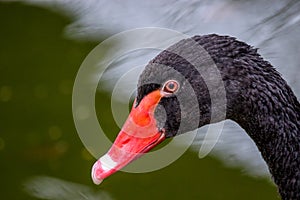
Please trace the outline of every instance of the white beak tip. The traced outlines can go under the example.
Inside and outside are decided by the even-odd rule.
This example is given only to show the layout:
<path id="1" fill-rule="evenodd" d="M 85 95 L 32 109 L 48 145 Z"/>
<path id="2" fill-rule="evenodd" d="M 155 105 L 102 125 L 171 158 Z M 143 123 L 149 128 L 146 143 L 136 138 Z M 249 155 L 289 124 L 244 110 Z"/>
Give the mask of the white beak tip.
<path id="1" fill-rule="evenodd" d="M 92 169 L 92 171 L 91 176 L 94 183 L 94 184 L 98 185 L 102 183 L 101 182 L 104 180 L 102 179 L 100 179 L 96 177 L 96 172 L 95 174 L 96 169 L 95 164 Z"/>
<path id="2" fill-rule="evenodd" d="M 102 183 L 103 179 L 98 179 L 94 177 L 93 176 L 93 180 L 94 184 L 99 185 Z"/>

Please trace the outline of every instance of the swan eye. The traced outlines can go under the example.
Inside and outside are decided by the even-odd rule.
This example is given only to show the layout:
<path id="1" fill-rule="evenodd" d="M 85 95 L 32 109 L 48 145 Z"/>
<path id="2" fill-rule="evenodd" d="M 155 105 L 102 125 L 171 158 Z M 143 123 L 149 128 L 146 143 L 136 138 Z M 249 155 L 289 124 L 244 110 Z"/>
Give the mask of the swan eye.
<path id="1" fill-rule="evenodd" d="M 179 83 L 177 81 L 173 80 L 170 80 L 166 82 L 163 87 L 163 92 L 168 93 L 166 94 L 171 94 L 176 92 L 179 88 Z"/>

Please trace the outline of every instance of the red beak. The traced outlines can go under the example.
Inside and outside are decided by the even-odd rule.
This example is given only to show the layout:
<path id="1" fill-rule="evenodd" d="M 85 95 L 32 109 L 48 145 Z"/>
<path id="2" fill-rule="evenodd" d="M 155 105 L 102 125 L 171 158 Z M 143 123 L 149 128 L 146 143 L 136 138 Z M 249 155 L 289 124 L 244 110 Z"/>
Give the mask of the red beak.
<path id="1" fill-rule="evenodd" d="M 137 107 L 133 107 L 128 118 L 122 128 L 115 141 L 109 151 L 97 161 L 94 165 L 92 169 L 92 179 L 95 184 L 100 184 L 104 178 L 109 176 L 122 168 L 132 161 L 150 150 L 166 138 L 163 131 L 158 130 L 154 116 L 154 111 L 159 102 L 162 97 L 161 91 L 157 90 L 144 97 L 143 99 Z"/>

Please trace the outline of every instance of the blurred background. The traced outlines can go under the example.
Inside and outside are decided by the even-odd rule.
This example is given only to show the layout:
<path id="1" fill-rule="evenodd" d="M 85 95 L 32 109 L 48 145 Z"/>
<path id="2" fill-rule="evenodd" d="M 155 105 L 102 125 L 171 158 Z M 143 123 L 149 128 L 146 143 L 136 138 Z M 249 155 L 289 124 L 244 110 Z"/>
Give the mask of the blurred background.
<path id="1" fill-rule="evenodd" d="M 201 132 L 194 145 L 178 160 L 166 168 L 151 173 L 137 174 L 118 172 L 98 186 L 93 185 L 90 176 L 90 170 L 95 160 L 82 144 L 76 131 L 72 114 L 72 88 L 79 67 L 90 51 L 106 38 L 121 31 L 137 27 L 154 26 L 169 28 L 191 35 L 214 33 L 231 35 L 261 49 L 258 51 L 278 69 L 299 97 L 300 91 L 299 70 L 300 24 L 300 4 L 297 0 L 251 1 L 220 0 L 208 1 L 156 1 L 145 3 L 135 0 L 127 1 L 63 0 L 32 1 L 0 1 L 0 149 L 1 199 L 122 199 L 232 199 L 278 199 L 276 188 L 270 180 L 265 165 L 255 147 L 244 132 L 235 123 L 227 122 L 220 141 L 212 153 L 203 159 L 198 158 L 198 146 L 201 141 Z M 130 68 L 126 61 L 134 62 L 132 57 L 124 59 L 113 66 L 104 81 L 107 86 L 96 93 L 96 111 L 99 116 L 106 116 L 100 120 L 103 130 L 109 130 L 108 136 L 112 141 L 119 129 L 112 116 L 110 108 L 112 84 L 120 77 L 121 67 Z M 142 62 L 146 63 L 149 56 L 145 55 Z M 137 77 L 132 77 L 129 82 L 135 82 Z"/>

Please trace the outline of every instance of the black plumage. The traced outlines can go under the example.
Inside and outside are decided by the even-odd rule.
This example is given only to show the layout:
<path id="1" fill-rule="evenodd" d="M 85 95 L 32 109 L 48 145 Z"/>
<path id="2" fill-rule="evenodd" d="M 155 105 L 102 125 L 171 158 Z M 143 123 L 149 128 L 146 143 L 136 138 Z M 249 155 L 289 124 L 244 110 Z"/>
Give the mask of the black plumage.
<path id="1" fill-rule="evenodd" d="M 267 164 L 283 200 L 300 199 L 300 105 L 291 89 L 286 82 L 270 63 L 266 61 L 258 54 L 256 49 L 232 37 L 213 35 L 197 36 L 183 40 L 163 51 L 148 64 L 139 79 L 138 88 L 137 104 L 146 95 L 152 91 L 161 87 L 166 80 L 175 79 L 180 83 L 180 90 L 174 95 L 161 99 L 160 104 L 164 107 L 165 111 L 160 107 L 156 110 L 155 114 L 160 129 L 165 129 L 167 137 L 171 137 L 223 119 L 218 117 L 223 113 L 222 106 L 226 108 L 226 118 L 236 121 L 249 135 L 253 139 Z M 214 85 L 210 90 L 206 83 L 207 78 L 218 83 L 211 71 L 204 75 L 198 70 L 204 68 L 206 73 L 213 64 L 208 61 L 203 61 L 203 65 L 196 66 L 181 56 L 182 52 L 190 58 L 198 56 L 188 44 L 192 41 L 200 45 L 210 56 L 219 71 L 226 94 L 226 99 L 217 100 L 212 106 L 212 97 L 217 99 L 222 87 L 218 84 Z M 212 116 L 212 107 L 213 105 L 217 115 Z M 195 95 L 188 91 L 190 85 Z"/>

